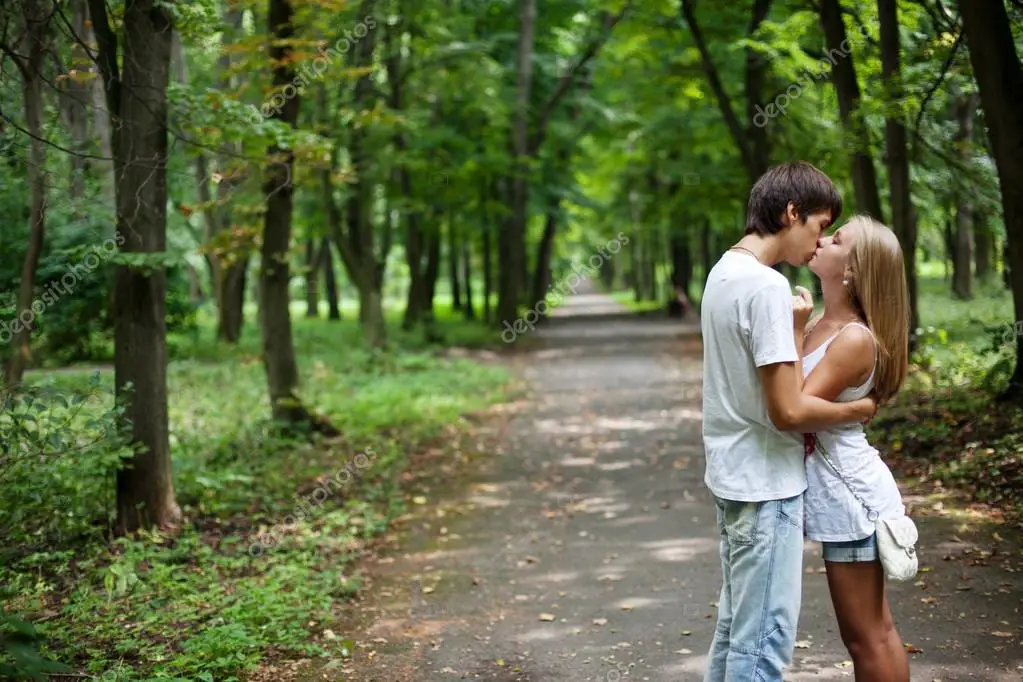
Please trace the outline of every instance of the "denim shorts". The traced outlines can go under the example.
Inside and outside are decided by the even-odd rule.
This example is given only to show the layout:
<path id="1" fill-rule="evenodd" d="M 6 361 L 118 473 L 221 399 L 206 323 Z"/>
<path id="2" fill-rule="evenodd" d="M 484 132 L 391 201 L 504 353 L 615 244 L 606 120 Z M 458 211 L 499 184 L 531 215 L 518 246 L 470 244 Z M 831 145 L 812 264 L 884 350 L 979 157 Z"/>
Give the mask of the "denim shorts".
<path id="1" fill-rule="evenodd" d="M 823 542 L 823 560 L 830 562 L 837 562 L 844 563 L 877 561 L 879 557 L 875 533 L 867 537 L 859 540 L 838 542 Z"/>

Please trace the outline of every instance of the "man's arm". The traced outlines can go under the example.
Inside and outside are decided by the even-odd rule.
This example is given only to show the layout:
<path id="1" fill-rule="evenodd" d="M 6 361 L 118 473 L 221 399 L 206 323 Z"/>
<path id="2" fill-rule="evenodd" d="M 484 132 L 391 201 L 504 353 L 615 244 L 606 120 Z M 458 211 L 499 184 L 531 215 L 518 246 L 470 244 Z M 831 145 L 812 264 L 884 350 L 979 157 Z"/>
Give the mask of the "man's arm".
<path id="1" fill-rule="evenodd" d="M 769 417 L 779 430 L 809 432 L 826 430 L 835 426 L 864 421 L 873 416 L 877 405 L 874 399 L 869 397 L 849 402 L 835 403 L 801 391 L 798 380 L 796 363 L 789 362 L 768 365 L 757 368 L 763 388 Z"/>

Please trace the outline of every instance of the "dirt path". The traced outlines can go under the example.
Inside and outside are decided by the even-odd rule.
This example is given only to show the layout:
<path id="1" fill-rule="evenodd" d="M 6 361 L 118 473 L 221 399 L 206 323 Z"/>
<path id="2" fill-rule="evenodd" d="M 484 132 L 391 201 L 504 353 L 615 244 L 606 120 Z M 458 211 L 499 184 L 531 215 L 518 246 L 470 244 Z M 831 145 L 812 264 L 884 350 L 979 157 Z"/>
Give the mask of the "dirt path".
<path id="1" fill-rule="evenodd" d="M 516 361 L 531 390 L 524 408 L 513 418 L 496 448 L 467 482 L 453 482 L 439 501 L 436 489 L 402 533 L 399 548 L 369 569 L 374 580 L 358 610 L 361 620 L 354 663 L 345 667 L 343 679 L 387 682 L 473 679 L 513 681 L 701 680 L 712 631 L 720 577 L 713 506 L 702 481 L 700 418 L 701 361 L 697 327 L 657 317 L 641 318 L 605 313 L 616 308 L 610 298 L 593 293 L 570 300 L 563 315 L 541 333 L 542 347 Z M 920 652 L 912 655 L 913 680 L 986 680 L 1002 682 L 1023 680 L 1023 617 L 1020 604 L 1023 562 L 1018 536 L 931 508 L 932 504 L 910 497 L 920 511 L 922 573 L 917 584 L 892 584 L 891 598 L 900 633 Z M 818 546 L 807 542 L 803 606 L 796 660 L 787 680 L 852 679 L 851 668 L 835 627 Z M 342 679 L 326 671 L 309 679 Z"/>

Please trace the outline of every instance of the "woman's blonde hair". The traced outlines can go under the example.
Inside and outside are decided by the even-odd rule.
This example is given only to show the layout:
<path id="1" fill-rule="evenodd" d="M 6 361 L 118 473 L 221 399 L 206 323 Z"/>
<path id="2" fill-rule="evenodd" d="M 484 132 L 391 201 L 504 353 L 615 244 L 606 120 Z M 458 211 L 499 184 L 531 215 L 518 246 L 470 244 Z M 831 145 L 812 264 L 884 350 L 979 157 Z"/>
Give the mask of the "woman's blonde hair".
<path id="1" fill-rule="evenodd" d="M 877 348 L 877 361 L 874 377 L 874 391 L 880 402 L 886 402 L 897 394 L 905 379 L 908 371 L 910 316 L 908 287 L 902 250 L 896 235 L 890 228 L 868 216 L 854 215 L 845 224 L 857 227 L 859 233 L 849 257 L 848 266 L 853 273 L 849 280 L 848 290 L 852 303 L 874 335 Z"/>

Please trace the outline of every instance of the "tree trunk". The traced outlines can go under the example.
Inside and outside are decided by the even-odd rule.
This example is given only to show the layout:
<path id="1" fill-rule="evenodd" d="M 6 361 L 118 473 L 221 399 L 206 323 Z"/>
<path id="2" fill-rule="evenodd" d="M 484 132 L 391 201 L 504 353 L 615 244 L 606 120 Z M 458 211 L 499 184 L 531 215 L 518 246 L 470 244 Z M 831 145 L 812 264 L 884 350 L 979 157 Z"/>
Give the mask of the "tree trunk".
<path id="1" fill-rule="evenodd" d="M 633 236 L 631 241 L 632 247 L 630 251 L 631 266 L 630 270 L 634 292 L 634 302 L 638 303 L 643 300 L 645 268 L 643 265 L 643 259 L 646 243 L 645 236 L 641 239 L 637 236 Z"/>
<path id="2" fill-rule="evenodd" d="M 434 212 L 431 228 L 426 233 L 426 246 L 427 260 L 424 274 L 422 294 L 422 300 L 420 304 L 425 338 L 429 341 L 439 341 L 440 337 L 435 328 L 434 302 L 437 284 L 440 275 L 441 257 L 441 236 L 439 220 L 439 212 Z"/>
<path id="3" fill-rule="evenodd" d="M 290 245 L 294 186 L 291 179 L 294 161 L 294 151 L 273 145 L 268 150 L 267 178 L 263 188 L 266 200 L 260 267 L 260 321 L 263 357 L 267 375 L 273 420 L 289 425 L 309 421 L 310 415 L 296 396 L 299 379 L 294 350 L 289 304 L 289 290 L 290 272 L 288 254 Z M 294 32 L 292 7 L 289 0 L 269 0 L 270 61 L 273 65 L 273 83 L 275 88 L 282 88 L 294 80 L 295 74 L 292 58 Z M 271 117 L 295 128 L 298 118 L 301 96 L 297 91 L 293 97 L 286 99 L 282 107 L 271 113 Z"/>
<path id="4" fill-rule="evenodd" d="M 326 294 L 328 306 L 328 320 L 333 321 L 337 321 L 342 319 L 340 308 L 339 290 L 334 267 L 332 249 L 329 237 L 324 237 L 321 244 L 322 261 L 322 265 L 324 272 Z"/>
<path id="5" fill-rule="evenodd" d="M 84 79 L 79 74 L 87 73 L 92 65 L 92 61 L 80 42 L 74 41 L 70 44 L 71 68 L 76 74 L 67 78 L 61 97 L 61 106 L 64 122 L 72 140 L 74 150 L 80 154 L 90 152 L 91 140 L 89 133 L 89 122 L 92 81 Z M 69 194 L 72 199 L 80 199 L 84 197 L 86 188 L 85 182 L 90 160 L 73 153 L 69 158 L 71 165 L 71 173 Z M 72 26 L 76 35 L 87 45 L 92 45 L 91 25 L 88 19 L 85 0 L 72 0 L 70 6 L 72 13 Z M 80 209 L 76 202 L 74 211 L 78 213 Z"/>
<path id="6" fill-rule="evenodd" d="M 360 322 L 368 345 L 372 348 L 384 348 L 386 344 L 386 328 L 383 310 L 382 293 L 380 287 L 368 286 L 359 288 L 360 306 Z"/>
<path id="7" fill-rule="evenodd" d="M 410 330 L 421 321 L 426 290 L 426 279 L 423 242 L 424 236 L 418 211 L 412 210 L 405 218 L 405 252 L 410 274 L 410 281 L 402 327 L 406 331 Z M 411 185 L 407 168 L 402 168 L 399 172 L 402 185 L 405 189 L 405 196 L 409 197 L 411 193 Z"/>
<path id="8" fill-rule="evenodd" d="M 982 210 L 974 210 L 973 219 L 974 249 L 975 269 L 974 273 L 977 280 L 982 282 L 989 279 L 992 273 L 993 236 L 988 221 L 987 214 Z"/>
<path id="9" fill-rule="evenodd" d="M 943 237 L 945 248 L 943 260 L 944 272 L 944 283 L 950 284 L 951 263 L 955 261 L 955 252 L 957 245 L 955 237 L 955 231 L 952 219 L 946 219 L 944 227 Z"/>
<path id="10" fill-rule="evenodd" d="M 746 96 L 747 128 L 753 165 L 752 171 L 757 175 L 750 179 L 754 182 L 768 169 L 770 161 L 770 143 L 767 126 L 757 126 L 754 122 L 764 99 L 763 91 L 769 63 L 768 56 L 748 46 L 746 52 Z M 754 0 L 748 35 L 752 39 L 762 24 L 767 18 L 773 0 Z"/>
<path id="11" fill-rule="evenodd" d="M 114 121 L 131 121 L 131 126 L 112 125 L 117 204 L 116 240 L 124 253 L 160 254 L 166 250 L 167 91 L 173 30 L 168 13 L 154 0 L 135 0 L 126 3 L 123 16 L 123 73 L 118 73 L 117 38 L 111 29 L 103 0 L 90 0 L 90 10 L 98 47 L 97 61 L 103 74 L 108 112 Z M 151 272 L 120 264 L 116 270 L 115 297 L 115 374 L 116 400 L 124 407 L 120 419 L 136 453 L 117 473 L 117 532 L 123 534 L 151 526 L 176 528 L 182 516 L 175 500 L 169 447 L 166 378 L 165 314 L 166 272 L 160 267 Z"/>
<path id="12" fill-rule="evenodd" d="M 1011 268 L 1010 264 L 1012 256 L 1011 255 L 1008 241 L 1007 239 L 1002 248 L 1002 259 L 1003 265 L 1002 276 L 1002 280 L 1005 287 L 1011 290 L 1012 285 L 1011 276 Z"/>
<path id="13" fill-rule="evenodd" d="M 973 235 L 972 214 L 972 206 L 960 204 L 957 208 L 955 237 L 956 247 L 953 256 L 953 267 L 952 288 L 954 295 L 963 300 L 969 300 L 973 297 L 972 286 Z"/>
<path id="14" fill-rule="evenodd" d="M 485 324 L 490 324 L 493 320 L 491 301 L 493 290 L 492 284 L 493 280 L 492 251 L 492 235 L 493 225 L 488 213 L 484 216 L 483 243 L 483 296 L 484 310 L 483 315 Z"/>
<path id="15" fill-rule="evenodd" d="M 237 344 L 240 339 L 242 329 L 244 322 L 244 306 L 247 280 L 248 262 L 247 257 L 231 262 L 222 270 L 221 289 L 221 301 L 218 316 L 218 340 L 231 344 Z"/>
<path id="16" fill-rule="evenodd" d="M 441 236 L 438 218 L 439 214 L 435 213 L 433 225 L 426 235 L 426 241 L 427 261 L 424 276 L 423 312 L 432 314 L 437 284 L 440 272 L 441 256 Z"/>
<path id="17" fill-rule="evenodd" d="M 972 66 L 976 79 L 998 173 L 1007 241 L 1007 264 L 1013 294 L 1015 322 L 1023 323 L 1023 108 L 1019 104 L 1019 96 L 1023 89 L 1023 67 L 1016 52 L 1010 21 L 1004 3 L 1000 1 L 959 3 Z M 1015 334 L 1016 365 L 1007 390 L 1002 398 L 1023 403 L 1023 334 Z"/>
<path id="18" fill-rule="evenodd" d="M 514 166 L 511 182 L 512 216 L 502 222 L 499 244 L 499 281 L 498 320 L 513 321 L 518 317 L 518 306 L 523 269 L 525 265 L 524 243 L 528 216 L 529 183 L 527 177 L 529 170 L 529 121 L 532 78 L 536 0 L 522 0 L 517 62 L 516 102 L 513 120 L 513 135 L 512 143 Z"/>
<path id="19" fill-rule="evenodd" d="M 217 309 L 217 340 L 232 345 L 238 343 L 244 323 L 244 307 L 249 253 L 249 244 L 220 243 L 216 249 L 207 249 L 206 261 L 210 271 L 211 282 Z M 196 162 L 197 189 L 199 200 L 205 208 L 203 212 L 206 228 L 205 240 L 207 244 L 215 243 L 224 232 L 230 230 L 232 223 L 230 196 L 241 179 L 225 177 L 215 184 L 216 200 L 210 192 L 210 184 L 213 179 L 206 153 L 200 152 Z M 232 69 L 232 52 L 228 49 L 230 40 L 242 27 L 242 10 L 229 7 L 224 10 L 223 24 L 227 27 L 221 36 L 221 51 L 217 65 L 220 75 L 218 86 L 222 91 L 230 91 L 235 87 L 234 78 L 230 76 Z M 241 154 L 240 144 L 230 143 L 227 148 L 232 152 Z M 220 159 L 217 166 L 224 168 Z"/>
<path id="20" fill-rule="evenodd" d="M 363 127 L 353 127 L 348 132 L 347 146 L 353 165 L 358 171 L 349 188 L 346 210 L 348 238 L 335 239 L 351 280 L 359 290 L 360 313 L 359 318 L 365 339 L 372 348 L 385 348 L 387 341 L 382 292 L 383 270 L 386 261 L 386 249 L 382 249 L 383 255 L 379 262 L 376 253 L 372 215 L 374 188 L 370 171 L 373 167 L 371 150 L 366 148 L 370 139 Z M 358 112 L 370 110 L 376 89 L 371 71 L 359 76 L 355 83 L 353 109 Z M 372 30 L 354 46 L 351 68 L 364 68 L 372 65 L 376 44 Z M 361 5 L 359 14 L 368 15 L 373 11 L 373 0 L 366 0 Z"/>
<path id="21" fill-rule="evenodd" d="M 101 218 L 110 218 L 109 222 L 113 227 L 107 235 L 113 238 L 116 231 L 114 216 L 116 209 L 115 181 L 111 127 L 111 114 L 107 100 L 103 77 L 98 66 L 89 57 L 87 70 L 92 76 L 86 99 L 86 104 L 91 104 L 92 112 L 90 117 L 91 127 L 90 138 L 98 140 L 99 155 L 110 160 L 90 159 L 87 164 L 101 181 L 102 194 L 109 212 Z M 74 0 L 72 7 L 75 17 L 74 22 L 75 30 L 82 43 L 91 46 L 95 44 L 95 39 L 93 27 L 94 22 L 88 0 Z"/>
<path id="22" fill-rule="evenodd" d="M 973 219 L 972 188 L 969 188 L 956 176 L 956 213 L 955 248 L 953 252 L 953 266 L 952 291 L 959 299 L 966 300 L 972 299 L 973 235 Z M 956 116 L 959 126 L 956 137 L 957 149 L 966 164 L 972 157 L 973 117 L 977 104 L 976 95 L 972 95 L 958 98 L 955 104 Z"/>
<path id="23" fill-rule="evenodd" d="M 321 257 L 314 239 L 306 239 L 306 269 L 305 280 L 306 318 L 318 318 L 319 296 L 318 280 L 320 268 L 319 258 Z"/>
<path id="24" fill-rule="evenodd" d="M 820 7 L 821 24 L 825 35 L 829 58 L 833 65 L 831 73 L 838 100 L 841 119 L 852 148 L 852 176 L 858 211 L 869 215 L 880 221 L 884 221 L 878 189 L 876 172 L 870 150 L 869 130 L 858 109 L 860 93 L 853 61 L 842 15 L 840 0 L 821 0 Z"/>
<path id="25" fill-rule="evenodd" d="M 30 161 L 28 165 L 28 181 L 30 189 L 29 234 L 27 249 L 21 272 L 16 315 L 13 325 L 13 348 L 5 371 L 5 383 L 13 388 L 21 385 L 24 371 L 31 361 L 30 335 L 35 326 L 35 317 L 43 312 L 42 301 L 33 301 L 37 268 L 44 244 L 46 209 L 46 155 L 44 146 L 42 85 L 44 77 L 42 69 L 47 47 L 46 40 L 50 11 L 41 0 L 24 0 L 23 13 L 25 27 L 22 47 L 23 57 L 14 57 L 22 73 L 22 91 L 27 128 L 32 137 L 30 141 Z"/>
<path id="26" fill-rule="evenodd" d="M 682 232 L 676 232 L 671 238 L 671 256 L 672 274 L 671 279 L 673 286 L 681 287 L 686 297 L 691 300 L 691 287 L 693 271 L 693 265 L 688 236 Z"/>
<path id="27" fill-rule="evenodd" d="M 886 93 L 887 110 L 899 113 L 887 115 L 885 134 L 892 223 L 892 227 L 901 244 L 910 302 L 910 331 L 915 330 L 919 324 L 916 266 L 916 253 L 917 237 L 912 215 L 910 176 L 903 108 L 904 89 L 901 75 L 899 30 L 897 8 L 897 0 L 878 0 L 881 46 L 882 72 Z M 867 174 L 874 172 L 872 160 Z M 882 220 L 879 212 L 876 217 Z"/>
<path id="28" fill-rule="evenodd" d="M 709 274 L 714 265 L 713 254 L 711 243 L 712 237 L 710 220 L 705 218 L 703 228 L 700 235 L 701 258 L 703 267 L 702 278 L 702 289 L 705 289 Z"/>
<path id="29" fill-rule="evenodd" d="M 462 243 L 462 254 L 463 278 L 465 289 L 465 299 L 464 310 L 466 318 L 471 320 L 475 319 L 476 315 L 473 300 L 472 278 L 471 257 L 471 247 L 469 239 L 464 239 Z"/>
<path id="30" fill-rule="evenodd" d="M 459 249 L 457 229 L 455 223 L 455 217 L 449 212 L 447 215 L 448 250 L 447 248 L 448 262 L 448 267 L 453 309 L 455 311 L 462 311 L 462 303 L 459 268 Z"/>
<path id="31" fill-rule="evenodd" d="M 550 260 L 553 249 L 553 244 L 557 229 L 558 218 L 560 209 L 560 198 L 552 194 L 549 199 L 544 230 L 538 246 L 532 289 L 531 303 L 535 306 L 541 301 L 545 300 L 548 289 L 551 283 Z"/>

